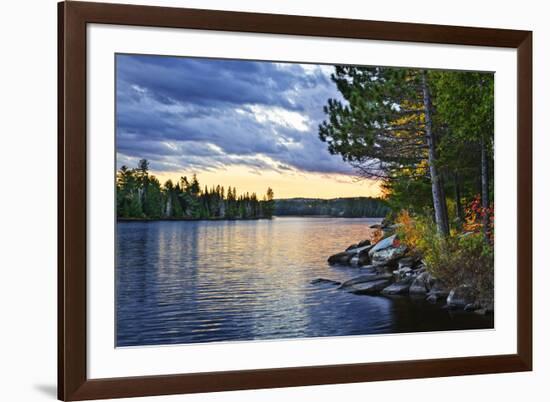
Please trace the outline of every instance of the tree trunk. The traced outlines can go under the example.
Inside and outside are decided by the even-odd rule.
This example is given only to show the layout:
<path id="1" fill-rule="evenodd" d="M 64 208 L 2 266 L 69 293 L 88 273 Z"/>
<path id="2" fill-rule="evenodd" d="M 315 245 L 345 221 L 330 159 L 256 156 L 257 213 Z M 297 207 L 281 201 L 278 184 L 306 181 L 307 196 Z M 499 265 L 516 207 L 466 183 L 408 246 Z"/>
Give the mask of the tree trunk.
<path id="1" fill-rule="evenodd" d="M 483 223 L 483 231 L 487 241 L 489 237 L 489 218 L 488 214 L 489 202 L 489 186 L 488 167 L 487 152 L 484 138 L 482 136 L 481 141 L 481 200 L 483 211 L 482 221 Z"/>
<path id="2" fill-rule="evenodd" d="M 449 226 L 442 180 L 437 167 L 436 139 L 432 127 L 432 110 L 431 97 L 427 81 L 427 71 L 423 69 L 421 74 L 425 117 L 425 127 L 428 149 L 429 149 L 428 158 L 429 168 L 431 179 L 432 195 L 437 229 L 440 235 L 445 236 L 449 236 Z"/>
<path id="3" fill-rule="evenodd" d="M 460 178 L 457 172 L 455 172 L 454 175 L 455 194 L 456 212 L 456 216 L 459 223 L 462 223 L 464 220 L 464 213 L 461 201 L 460 182 Z"/>

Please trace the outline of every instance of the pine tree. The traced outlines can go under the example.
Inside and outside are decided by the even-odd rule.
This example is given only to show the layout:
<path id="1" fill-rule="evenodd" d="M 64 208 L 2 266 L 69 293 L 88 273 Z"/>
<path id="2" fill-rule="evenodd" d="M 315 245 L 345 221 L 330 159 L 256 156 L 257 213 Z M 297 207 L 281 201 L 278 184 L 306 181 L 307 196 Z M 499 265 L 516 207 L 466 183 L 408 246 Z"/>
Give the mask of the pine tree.
<path id="1" fill-rule="evenodd" d="M 430 84 L 425 70 L 401 68 L 337 66 L 332 78 L 346 102 L 330 98 L 324 110 L 328 118 L 319 126 L 319 136 L 321 140 L 327 142 L 329 151 L 333 154 L 339 154 L 365 177 L 384 179 L 387 183 L 407 175 L 416 176 L 429 174 L 432 188 L 432 203 L 439 232 L 443 235 L 447 235 L 449 230 L 444 191 L 443 178 L 439 170 L 437 148 L 437 127 L 432 119 L 433 109 Z"/>
<path id="2" fill-rule="evenodd" d="M 271 218 L 274 212 L 275 206 L 274 197 L 274 193 L 273 191 L 269 186 L 266 193 L 266 198 L 265 205 L 263 209 L 266 217 Z"/>

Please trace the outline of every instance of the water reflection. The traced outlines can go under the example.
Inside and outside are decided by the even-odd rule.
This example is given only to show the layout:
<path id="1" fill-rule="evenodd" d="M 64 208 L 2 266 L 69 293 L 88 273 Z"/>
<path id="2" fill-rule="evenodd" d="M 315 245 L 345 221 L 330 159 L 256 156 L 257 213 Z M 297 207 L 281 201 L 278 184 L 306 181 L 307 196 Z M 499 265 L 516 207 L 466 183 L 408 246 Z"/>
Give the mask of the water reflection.
<path id="1" fill-rule="evenodd" d="M 461 314 L 458 318 L 421 300 L 413 303 L 407 298 L 394 298 L 359 296 L 339 291 L 329 284 L 310 284 L 311 279 L 322 277 L 343 281 L 356 274 L 355 268 L 330 268 L 326 263 L 327 256 L 358 240 L 368 237 L 368 225 L 376 221 L 368 219 L 304 218 L 276 218 L 270 221 L 127 222 L 117 224 L 117 345 L 121 346 L 326 336 L 488 327 L 493 324 L 484 318 Z"/>

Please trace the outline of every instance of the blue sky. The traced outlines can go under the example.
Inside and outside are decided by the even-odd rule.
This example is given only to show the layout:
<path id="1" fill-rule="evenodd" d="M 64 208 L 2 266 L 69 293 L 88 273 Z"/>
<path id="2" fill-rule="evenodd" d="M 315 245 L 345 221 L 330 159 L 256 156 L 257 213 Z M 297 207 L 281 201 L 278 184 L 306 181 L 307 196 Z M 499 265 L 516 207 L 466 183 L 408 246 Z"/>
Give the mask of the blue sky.
<path id="1" fill-rule="evenodd" d="M 329 98 L 340 98 L 335 86 L 330 79 L 334 67 L 328 66 L 231 60 L 139 55 L 117 55 L 116 112 L 117 164 L 134 167 L 138 159 L 145 158 L 150 161 L 152 170 L 160 176 L 177 178 L 183 174 L 195 173 L 200 177 L 206 173 L 230 174 L 237 171 L 259 176 L 268 174 L 308 176 L 319 175 L 339 181 L 351 179 L 354 170 L 338 156 L 329 154 L 324 143 L 318 139 L 318 125 L 324 118 L 323 107 Z"/>

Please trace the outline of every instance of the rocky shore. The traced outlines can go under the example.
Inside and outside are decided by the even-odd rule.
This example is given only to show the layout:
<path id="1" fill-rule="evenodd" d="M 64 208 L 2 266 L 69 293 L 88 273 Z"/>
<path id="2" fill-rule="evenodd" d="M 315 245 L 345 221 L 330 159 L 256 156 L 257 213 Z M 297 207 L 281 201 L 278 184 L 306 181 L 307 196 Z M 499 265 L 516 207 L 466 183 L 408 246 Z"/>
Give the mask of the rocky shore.
<path id="1" fill-rule="evenodd" d="M 413 297 L 421 297 L 432 303 L 441 303 L 445 309 L 459 309 L 480 314 L 491 314 L 493 310 L 493 302 L 477 300 L 470 286 L 466 284 L 450 289 L 444 286 L 442 282 L 430 274 L 421 256 L 410 253 L 407 247 L 400 242 L 398 236 L 392 233 L 392 226 L 384 230 L 387 236 L 375 243 L 365 240 L 351 245 L 344 251 L 333 255 L 328 258 L 328 264 L 335 266 L 346 266 L 357 270 L 357 276 L 342 283 L 323 278 L 314 279 L 311 283 L 333 283 L 338 289 L 359 295 L 378 295 L 390 297 L 396 295 L 403 295 Z M 373 228 L 380 229 L 380 225 L 374 225 Z"/>

